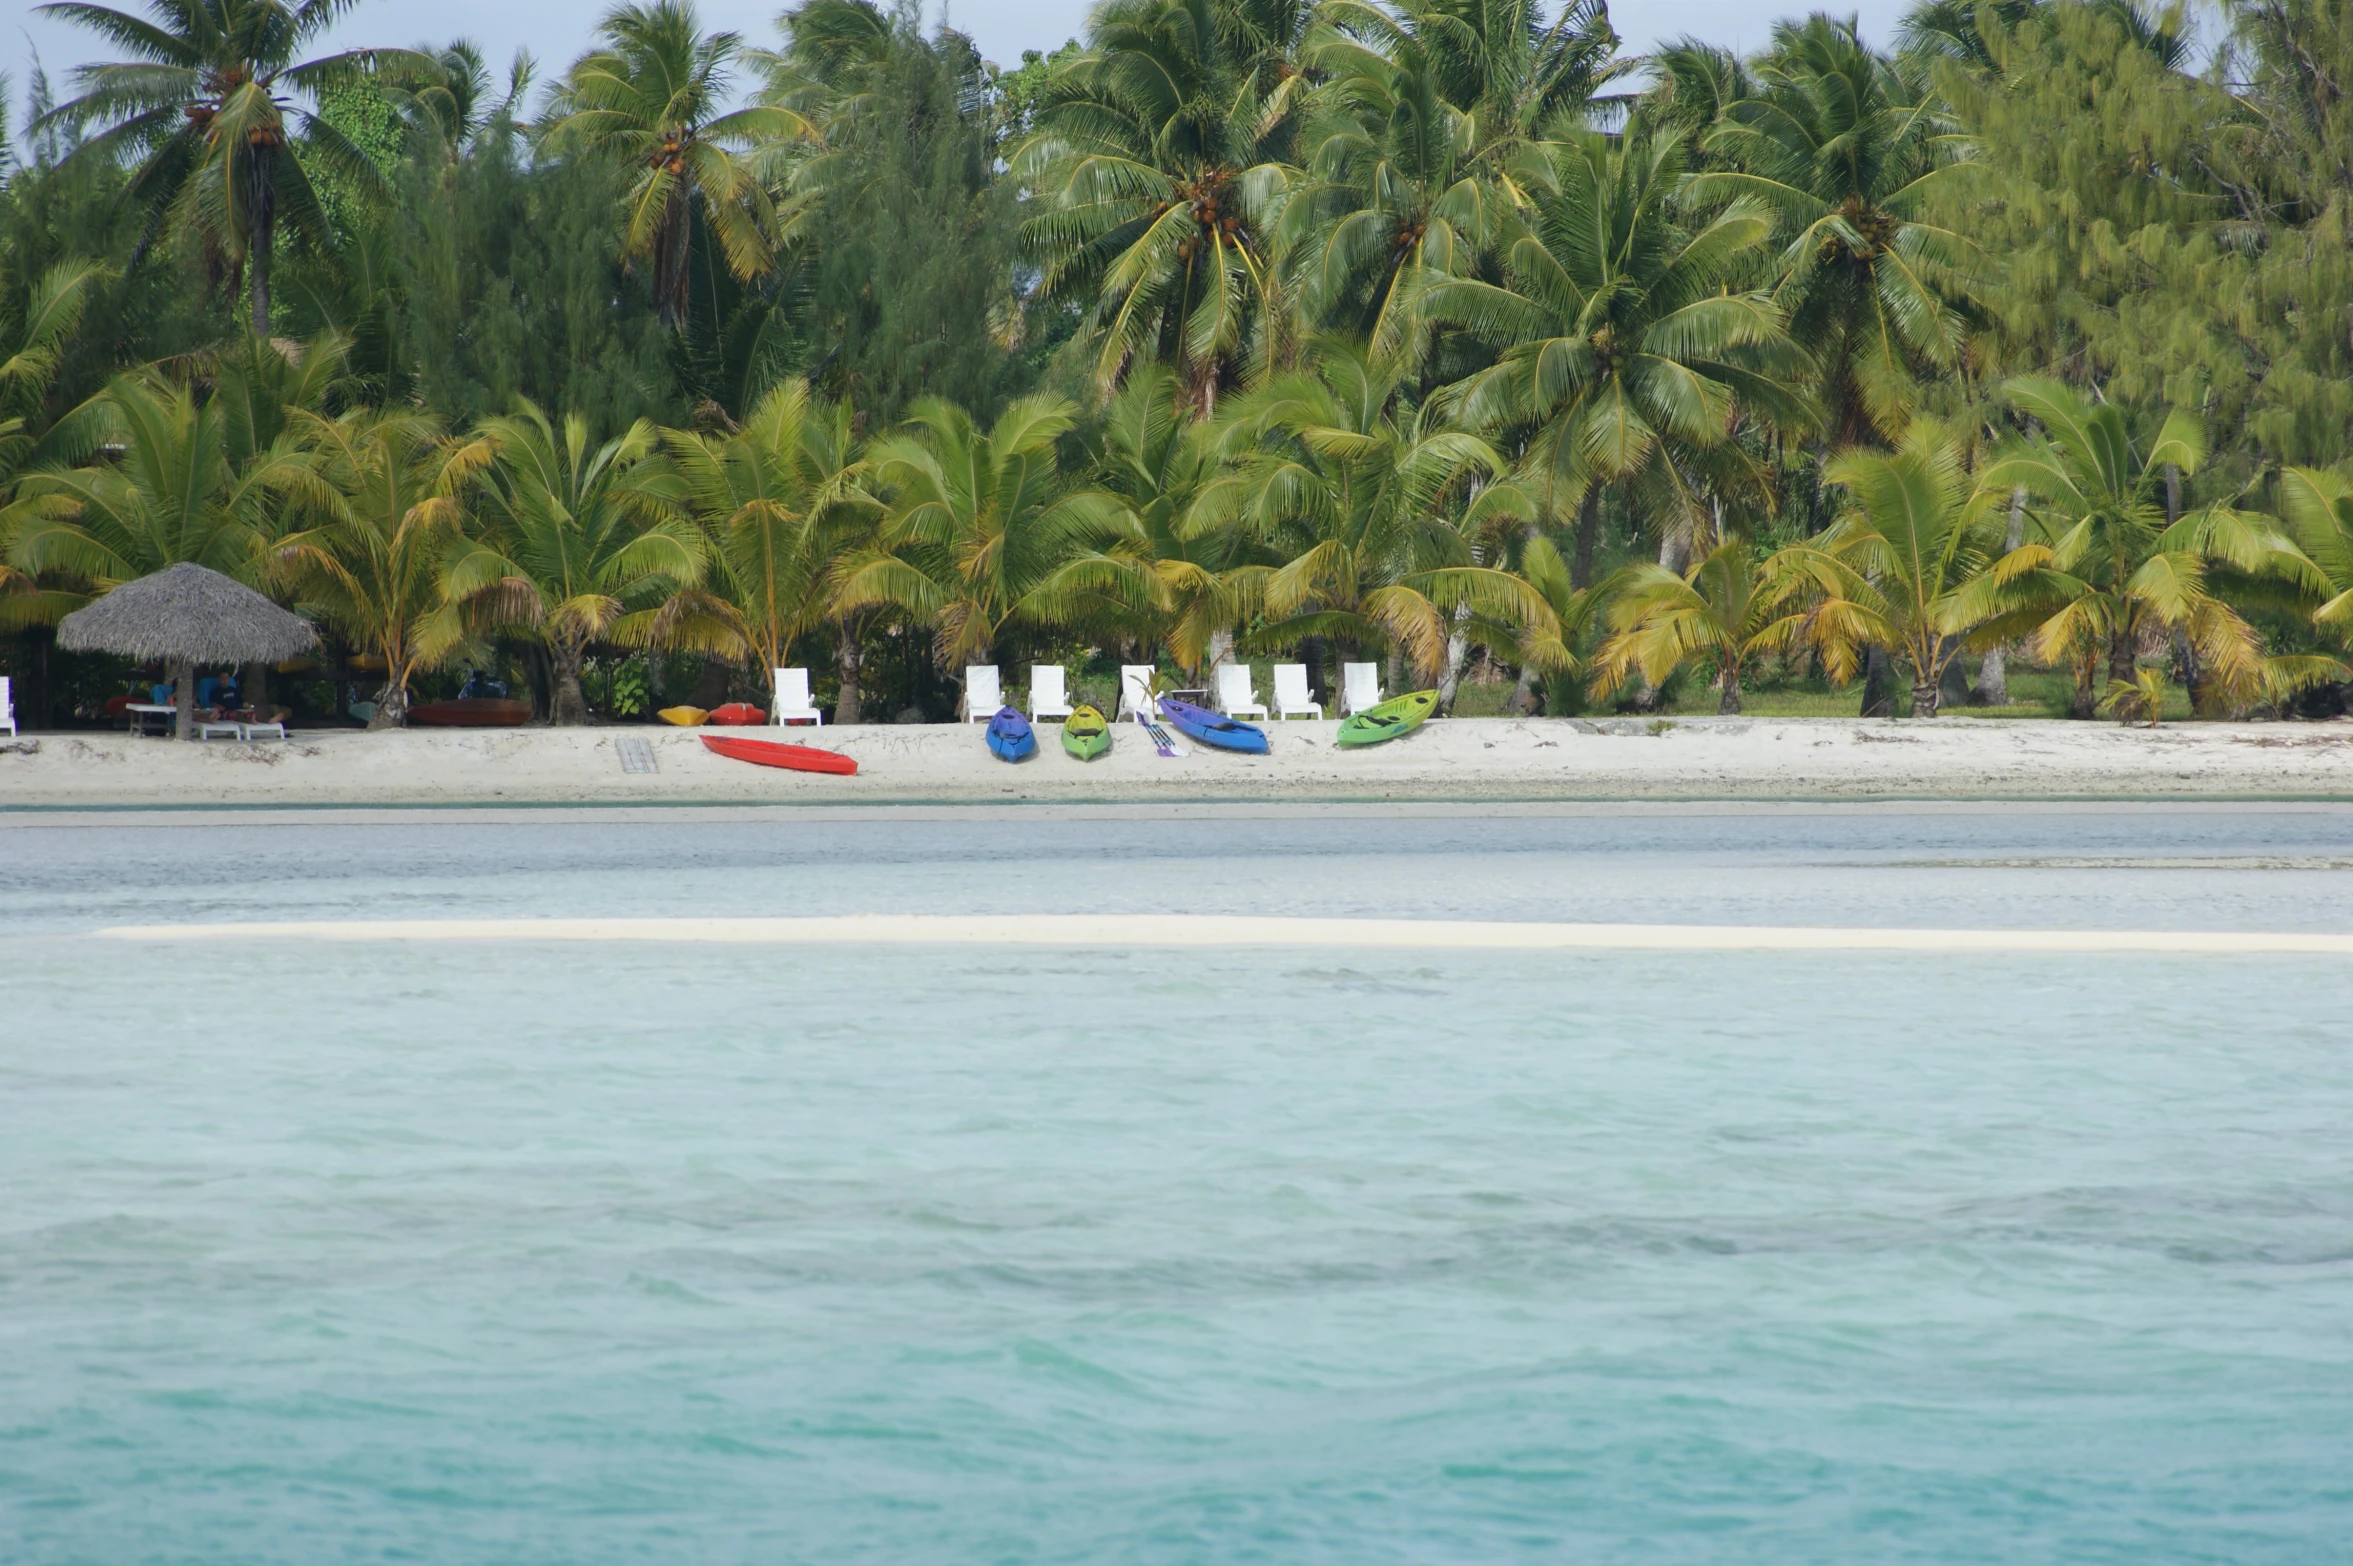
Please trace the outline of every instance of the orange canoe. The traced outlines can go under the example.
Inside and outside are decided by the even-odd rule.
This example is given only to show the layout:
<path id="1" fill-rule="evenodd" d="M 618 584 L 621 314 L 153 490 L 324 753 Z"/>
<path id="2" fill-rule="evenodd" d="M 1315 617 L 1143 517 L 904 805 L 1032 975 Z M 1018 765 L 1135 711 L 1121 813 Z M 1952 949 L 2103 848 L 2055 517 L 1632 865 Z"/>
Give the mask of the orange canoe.
<path id="1" fill-rule="evenodd" d="M 719 755 L 760 765 L 792 770 L 853 776 L 858 770 L 856 760 L 839 753 L 795 744 L 705 733 L 699 737 L 709 750 Z"/>

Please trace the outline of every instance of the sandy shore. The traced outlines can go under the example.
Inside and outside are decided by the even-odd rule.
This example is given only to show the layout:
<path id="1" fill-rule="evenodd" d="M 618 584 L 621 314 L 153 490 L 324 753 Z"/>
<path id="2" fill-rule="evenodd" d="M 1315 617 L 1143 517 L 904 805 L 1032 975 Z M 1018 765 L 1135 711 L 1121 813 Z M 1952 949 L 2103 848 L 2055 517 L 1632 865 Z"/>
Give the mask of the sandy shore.
<path id="1" fill-rule="evenodd" d="M 846 778 L 782 772 L 712 756 L 692 731 L 646 728 L 299 733 L 289 741 L 180 743 L 68 732 L 0 742 L 0 809 L 127 806 L 548 805 L 868 803 L 2006 799 L 2353 799 L 2353 724 L 2194 724 L 2151 731 L 2061 721 L 1948 719 L 1918 722 L 1850 719 L 1449 720 L 1372 751 L 1338 751 L 1333 722 L 1272 725 L 1273 754 L 1249 758 L 1194 747 L 1183 758 L 1160 758 L 1134 727 L 1119 726 L 1112 755 L 1083 765 L 1052 747 L 1017 767 L 988 755 L 976 726 L 882 726 L 794 731 L 794 738 L 857 758 L 860 774 Z M 647 741 L 658 771 L 625 771 L 619 740 Z"/>
<path id="2" fill-rule="evenodd" d="M 1854 951 L 2353 956 L 2353 935 L 2339 933 L 2147 930 L 2028 930 L 1611 924 L 1214 915 L 1050 914 L 953 916 L 868 914 L 842 917 L 734 918 L 471 919 L 147 925 L 100 928 L 96 936 L 146 944 L 163 940 L 281 939 L 354 942 L 478 942 L 515 940 L 708 945 L 996 945 L 1117 948 L 1318 947 L 1347 950 L 1688 951 Z"/>

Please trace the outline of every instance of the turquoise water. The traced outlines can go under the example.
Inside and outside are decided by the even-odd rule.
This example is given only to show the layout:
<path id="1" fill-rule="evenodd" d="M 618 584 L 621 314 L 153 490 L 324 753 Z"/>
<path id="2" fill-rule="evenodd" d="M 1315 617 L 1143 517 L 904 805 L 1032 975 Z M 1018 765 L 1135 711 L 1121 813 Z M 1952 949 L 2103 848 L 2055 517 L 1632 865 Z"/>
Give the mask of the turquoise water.
<path id="1" fill-rule="evenodd" d="M 2346 871 L 2228 866 L 2353 861 L 2353 814 L 2314 813 L 1425 822 L 1402 860 L 1366 855 L 1363 822 L 722 824 L 575 823 L 187 829 L 0 827 L 0 960 L 12 978 L 0 1042 L 0 1561 L 49 1563 L 568 1562 L 2304 1562 L 2353 1560 L 2353 976 L 2330 960 L 1449 953 L 1387 966 L 1337 953 L 218 944 L 138 950 L 80 933 L 124 919 L 1099 908 L 1775 922 L 2348 928 Z M 2154 853 L 2209 862 L 2189 869 L 2084 867 Z"/>

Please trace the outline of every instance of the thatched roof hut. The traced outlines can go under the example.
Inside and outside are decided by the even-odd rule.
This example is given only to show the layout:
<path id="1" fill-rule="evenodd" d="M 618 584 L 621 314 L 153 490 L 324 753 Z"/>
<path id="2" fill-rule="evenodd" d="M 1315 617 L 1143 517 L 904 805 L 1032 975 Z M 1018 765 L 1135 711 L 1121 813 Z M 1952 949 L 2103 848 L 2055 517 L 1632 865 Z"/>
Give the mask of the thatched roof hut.
<path id="1" fill-rule="evenodd" d="M 120 586 L 58 622 L 57 644 L 68 651 L 100 651 L 169 663 L 176 687 L 177 729 L 183 739 L 191 733 L 194 666 L 285 660 L 316 649 L 319 638 L 311 625 L 258 592 L 204 566 L 184 562 Z"/>

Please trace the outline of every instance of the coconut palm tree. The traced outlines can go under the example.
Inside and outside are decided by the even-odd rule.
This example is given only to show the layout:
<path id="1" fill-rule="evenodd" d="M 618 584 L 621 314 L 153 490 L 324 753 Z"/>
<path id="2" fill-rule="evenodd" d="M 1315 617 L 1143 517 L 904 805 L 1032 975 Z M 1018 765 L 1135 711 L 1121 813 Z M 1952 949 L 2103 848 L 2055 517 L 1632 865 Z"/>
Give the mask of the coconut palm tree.
<path id="1" fill-rule="evenodd" d="M 1681 574 L 1647 561 L 1630 566 L 1607 588 L 1606 622 L 1613 632 L 1595 655 L 1591 694 L 1607 699 L 1637 674 L 1648 686 L 1659 687 L 1682 665 L 1696 660 L 1713 668 L 1720 690 L 1719 713 L 1741 712 L 1745 670 L 1763 653 L 1803 648 L 1818 653 L 1833 681 L 1850 679 L 1859 665 L 1851 611 L 1854 576 L 1838 558 L 1806 545 L 1794 545 L 1760 559 L 1746 540 L 1734 536 L 1720 543 Z"/>
<path id="2" fill-rule="evenodd" d="M 407 50 L 362 48 L 296 63 L 296 57 L 356 5 L 357 0 L 151 0 L 152 22 L 102 5 L 67 0 L 37 9 L 89 27 L 132 56 L 131 60 L 82 66 L 74 75 L 81 94 L 44 115 L 42 124 L 106 127 L 74 150 L 74 159 L 133 165 L 127 200 L 148 213 L 135 261 L 169 224 L 199 235 L 208 257 L 244 275 L 250 287 L 250 329 L 261 338 L 270 335 L 272 266 L 278 225 L 287 222 L 308 241 L 331 252 L 337 243 L 313 182 L 312 169 L 324 170 L 362 190 L 383 192 L 383 174 L 333 124 L 295 99 L 372 72 L 390 79 L 434 69 L 428 58 Z"/>
<path id="3" fill-rule="evenodd" d="M 80 326 L 92 288 L 108 274 L 103 263 L 82 259 L 63 261 L 48 269 L 20 294 L 8 257 L 0 254 L 0 368 L 0 502 L 6 501 L 20 472 L 59 453 L 59 436 L 71 440 L 71 432 L 47 424 L 47 406 L 65 350 Z"/>
<path id="4" fill-rule="evenodd" d="M 10 565 L 28 576 L 50 575 L 59 584 L 16 607 L 19 617 L 50 622 L 115 586 L 185 561 L 201 564 L 251 584 L 261 583 L 266 565 L 266 547 L 278 531 L 286 498 L 327 499 L 312 457 L 294 432 L 282 432 L 243 462 L 228 397 L 200 401 L 191 387 L 145 369 L 116 378 L 101 395 L 91 414 L 107 443 L 95 461 L 73 469 L 36 471 L 20 477 L 17 498 L 0 527 Z"/>
<path id="5" fill-rule="evenodd" d="M 1820 391 L 1835 444 L 1892 443 L 1910 423 L 1923 371 L 1950 369 L 1957 361 L 1986 261 L 1967 237 L 1928 220 L 1931 198 L 1964 172 L 1959 140 L 1919 58 L 1886 59 L 1863 46 L 1852 24 L 1817 15 L 1802 23 L 1777 23 L 1771 49 L 1755 63 L 1756 94 L 1726 106 L 1704 146 L 1723 165 L 1694 175 L 1691 192 L 1697 200 L 1748 200 L 1776 214 L 1782 246 L 1773 300 L 1819 365 Z"/>
<path id="6" fill-rule="evenodd" d="M 1237 595 L 1260 606 L 1264 619 L 1248 639 L 1255 645 L 1278 648 L 1311 636 L 1336 639 L 1344 649 L 1375 645 L 1397 650 L 1418 677 L 1435 680 L 1443 668 L 1458 609 L 1507 624 L 1542 618 L 1543 609 L 1522 579 L 1484 557 L 1478 543 L 1535 515 L 1527 494 L 1501 478 L 1504 461 L 1486 441 L 1445 424 L 1433 409 L 1404 404 L 1399 369 L 1349 341 L 1320 340 L 1313 372 L 1283 376 L 1237 404 L 1220 430 L 1220 448 L 1242 471 L 1204 520 L 1218 517 L 1223 507 L 1285 564 L 1241 567 L 1231 574 Z"/>
<path id="7" fill-rule="evenodd" d="M 1431 319 L 1461 329 L 1501 350 L 1498 362 L 1449 390 L 1448 404 L 1472 427 L 1504 431 L 1523 445 L 1522 479 L 1550 518 L 1566 517 L 1595 484 L 1618 489 L 1667 536 L 1706 537 L 1713 532 L 1712 496 L 1765 478 L 1733 436 L 1745 419 L 1802 428 L 1813 409 L 1793 385 L 1809 368 L 1768 297 L 1734 287 L 1768 238 L 1770 224 L 1758 211 L 1736 205 L 1687 230 L 1679 222 L 1673 200 L 1683 172 L 1676 143 L 1639 132 L 1622 142 L 1580 133 L 1553 147 L 1551 188 L 1535 192 L 1526 230 L 1505 252 L 1506 285 L 1468 278 L 1435 283 L 1423 293 L 1422 308 Z"/>
<path id="8" fill-rule="evenodd" d="M 453 448 L 429 414 L 358 411 L 333 419 L 305 412 L 297 420 L 327 494 L 311 500 L 312 524 L 286 535 L 271 546 L 272 574 L 286 589 L 332 624 L 354 648 L 382 662 L 386 678 L 368 725 L 372 729 L 405 726 L 412 677 L 446 664 L 469 640 L 464 617 L 443 592 L 440 568 L 464 526 L 463 508 L 447 487 Z"/>
<path id="9" fill-rule="evenodd" d="M 1097 490 L 1066 492 L 1057 443 L 1073 427 L 1075 412 L 1066 401 L 1043 393 L 1016 400 L 983 432 L 962 408 L 931 398 L 915 403 L 906 431 L 876 441 L 868 452 L 869 486 L 888 501 L 889 514 L 874 550 L 845 564 L 834 612 L 892 608 L 930 623 L 938 665 L 951 673 L 990 659 L 1009 628 L 1051 624 L 1076 614 L 1084 597 L 1111 585 L 1109 572 L 1071 563 L 1117 531 L 1119 506 Z"/>
<path id="10" fill-rule="evenodd" d="M 2008 496 L 1974 489 L 1954 440 L 1942 426 L 1923 419 L 1893 454 L 1859 447 L 1832 461 L 1823 479 L 1846 492 L 1844 516 L 1817 543 L 1854 567 L 1866 581 L 1854 584 L 1831 623 L 1851 638 L 1883 647 L 1911 670 L 1911 715 L 1917 719 L 1936 715 L 1943 672 L 1966 648 L 1961 638 L 1996 612 L 1989 566 L 2002 552 L 2001 516 Z"/>
<path id="11" fill-rule="evenodd" d="M 1284 212 L 1285 259 L 1306 281 L 1304 308 L 1321 324 L 1366 330 L 1381 351 L 1393 351 L 1416 326 L 1410 302 L 1425 281 L 1466 274 L 1499 234 L 1508 215 L 1528 206 L 1527 183 L 1545 180 L 1535 149 L 1543 134 L 1579 122 L 1603 86 L 1624 68 L 1611 59 L 1618 41 L 1598 0 L 1578 0 L 1548 26 L 1528 0 L 1409 0 L 1393 9 L 1353 0 L 1328 0 L 1303 54 L 1309 68 L 1324 78 L 1304 133 L 1304 179 Z"/>
<path id="12" fill-rule="evenodd" d="M 2000 559 L 1980 607 L 1994 614 L 1988 629 L 2032 630 L 2038 654 L 2076 669 L 2075 716 L 2088 718 L 2096 711 L 2098 668 L 2104 657 L 2109 681 L 2130 681 L 2141 650 L 2177 630 L 2226 686 L 2261 684 L 2261 646 L 2255 630 L 2209 586 L 2209 568 L 2219 565 L 2250 577 L 2277 578 L 2321 593 L 2327 579 L 2268 519 L 2222 506 L 2202 508 L 2169 523 L 2164 495 L 2168 469 L 2194 476 L 2206 455 L 2203 431 L 2193 415 L 2174 409 L 2145 451 L 2136 446 L 2120 408 L 2093 403 L 2059 381 L 2023 376 L 2007 384 L 2007 398 L 2044 431 L 1987 466 L 1980 483 L 2006 493 L 2013 485 L 2027 490 L 2039 535 Z"/>
<path id="13" fill-rule="evenodd" d="M 478 531 L 453 542 L 444 561 L 444 590 L 479 630 L 522 628 L 534 634 L 547 653 L 552 686 L 551 719 L 560 727 L 585 724 L 588 716 L 579 677 L 588 649 L 596 641 L 644 642 L 671 596 L 702 581 L 709 550 L 704 534 L 683 512 L 684 488 L 655 458 L 659 444 L 654 425 L 642 419 L 619 437 L 595 444 L 585 418 L 568 414 L 559 425 L 526 399 L 513 415 L 487 420 L 451 458 L 448 483 L 466 486 L 473 499 Z"/>
<path id="14" fill-rule="evenodd" d="M 1180 667 L 1196 671 L 1222 657 L 1250 606 L 1233 593 L 1236 568 L 1268 558 L 1255 539 L 1234 521 L 1231 495 L 1242 483 L 1238 470 L 1218 453 L 1215 427 L 1189 418 L 1175 372 L 1167 366 L 1153 364 L 1132 375 L 1108 407 L 1096 442 L 1090 476 L 1095 486 L 1117 503 L 1116 523 L 1090 551 L 1100 602 L 1076 610 L 1069 623 L 1077 630 L 1095 629 L 1111 641 L 1131 647 L 1139 658 L 1156 658 L 1163 648 Z"/>
<path id="15" fill-rule="evenodd" d="M 651 265 L 654 302 L 665 326 L 681 330 L 688 311 L 694 226 L 698 216 L 716 241 L 733 276 L 747 282 L 775 264 L 766 229 L 774 217 L 769 196 L 746 163 L 744 150 L 764 140 L 809 134 L 805 118 L 775 103 L 757 103 L 730 111 L 731 65 L 744 50 L 739 34 L 701 32 L 694 7 L 683 0 L 659 0 L 647 5 L 619 5 L 598 24 L 605 45 L 574 62 L 555 101 L 549 146 L 612 155 L 636 170 L 623 199 L 623 253 Z"/>
<path id="16" fill-rule="evenodd" d="M 1295 58 L 1309 12 L 1298 0 L 1107 0 L 1089 19 L 1089 48 L 1052 77 L 1036 116 L 1037 128 L 1012 159 L 1013 172 L 1038 193 L 1040 214 L 1024 225 L 1025 241 L 1040 259 L 1044 294 L 1079 302 L 1098 341 L 1095 372 L 1108 388 L 1134 360 L 1158 360 L 1176 366 L 1190 401 L 1206 413 L 1250 363 L 1262 371 L 1280 358 L 1281 319 L 1273 244 L 1306 88 Z"/>
<path id="17" fill-rule="evenodd" d="M 683 590 L 664 607 L 652 632 L 655 641 L 773 669 L 787 664 L 795 644 L 831 622 L 837 631 L 841 691 L 835 721 L 854 724 L 860 717 L 860 628 L 833 609 L 832 596 L 846 563 L 871 549 L 882 508 L 858 486 L 862 474 L 848 406 L 813 398 L 806 381 L 795 377 L 765 393 L 738 431 L 722 436 L 668 430 L 663 436 L 690 510 L 710 539 L 710 568 L 700 584 Z"/>

